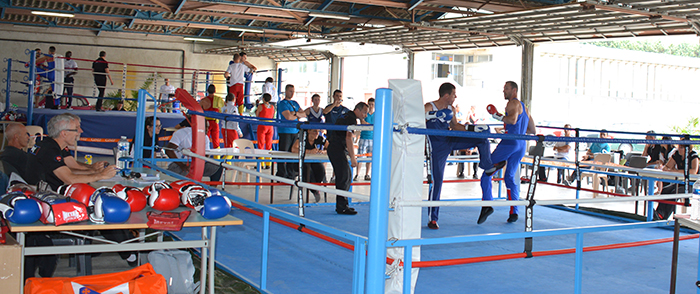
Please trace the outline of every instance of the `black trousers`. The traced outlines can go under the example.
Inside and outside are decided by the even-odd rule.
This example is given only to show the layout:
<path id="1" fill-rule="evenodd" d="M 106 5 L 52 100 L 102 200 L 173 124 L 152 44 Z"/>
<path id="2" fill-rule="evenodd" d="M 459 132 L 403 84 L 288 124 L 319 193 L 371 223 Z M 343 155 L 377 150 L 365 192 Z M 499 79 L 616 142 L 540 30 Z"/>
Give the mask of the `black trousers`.
<path id="1" fill-rule="evenodd" d="M 675 213 L 676 209 L 676 205 L 669 204 L 665 203 L 659 203 L 655 211 L 654 219 L 664 220 L 669 218 L 672 213 Z M 684 191 L 682 184 L 676 184 L 662 183 L 665 185 L 662 189 L 661 194 L 674 194 L 678 193 L 678 190 Z M 692 185 L 691 188 L 692 190 Z"/>
<path id="2" fill-rule="evenodd" d="M 105 239 L 117 242 L 122 242 L 134 238 L 134 236 L 129 230 L 125 230 L 121 229 L 122 230 L 100 230 L 100 233 Z M 137 252 L 127 251 L 122 252 L 118 252 L 118 253 L 122 259 L 126 260 L 131 254 L 135 254 Z"/>
<path id="3" fill-rule="evenodd" d="M 96 105 L 96 110 L 101 110 L 103 102 L 103 101 L 104 100 L 99 98 L 105 97 L 106 83 L 106 77 L 102 76 L 94 76 L 94 81 L 98 89 L 98 97 Z"/>
<path id="4" fill-rule="evenodd" d="M 72 106 L 73 86 L 74 79 L 71 75 L 71 77 L 65 77 L 64 80 L 65 85 L 64 86 L 64 92 L 66 99 L 66 103 L 67 107 L 71 107 Z"/>
<path id="5" fill-rule="evenodd" d="M 314 163 L 305 163 L 304 166 L 305 166 L 303 179 L 305 182 L 318 183 L 325 182 L 326 175 L 325 166 L 321 163 L 316 162 Z"/>
<path id="6" fill-rule="evenodd" d="M 298 173 L 298 164 L 290 163 L 279 163 L 278 166 L 277 176 L 293 179 Z M 280 151 L 291 151 L 291 148 L 294 142 L 297 138 L 297 133 L 278 133 L 279 141 L 278 146 Z"/>
<path id="7" fill-rule="evenodd" d="M 335 183 L 336 189 L 348 191 L 351 183 L 352 171 L 347 158 L 347 152 L 346 148 L 338 144 L 331 144 L 328 148 L 327 153 L 335 174 Z M 336 211 L 340 211 L 346 209 L 348 206 L 348 201 L 346 197 L 340 196 L 336 196 Z"/>
<path id="8" fill-rule="evenodd" d="M 41 277 L 52 277 L 57 265 L 58 257 L 57 255 L 42 255 L 38 256 L 26 256 L 25 259 L 24 276 L 25 280 L 31 277 L 35 277 L 35 273 L 37 268 L 40 270 L 38 272 Z M 25 247 L 42 246 L 53 246 L 53 243 L 49 237 L 44 233 L 27 233 L 25 236 Z"/>

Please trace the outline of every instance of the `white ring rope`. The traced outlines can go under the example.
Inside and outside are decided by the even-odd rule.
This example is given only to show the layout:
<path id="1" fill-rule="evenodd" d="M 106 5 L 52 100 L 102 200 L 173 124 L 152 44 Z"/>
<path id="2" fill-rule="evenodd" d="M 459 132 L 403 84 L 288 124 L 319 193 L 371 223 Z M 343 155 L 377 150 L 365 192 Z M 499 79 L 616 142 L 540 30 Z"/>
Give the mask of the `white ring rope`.
<path id="1" fill-rule="evenodd" d="M 578 199 L 566 199 L 544 200 L 533 200 L 532 202 L 537 205 L 553 205 L 576 204 L 599 203 L 620 202 L 641 201 L 664 200 L 692 198 L 693 194 L 687 194 L 669 194 L 659 195 L 637 196 L 624 197 L 604 198 Z M 475 200 L 443 201 L 406 201 L 394 203 L 396 206 L 411 207 L 443 207 L 447 206 L 460 207 L 472 207 L 495 206 L 526 206 L 530 204 L 530 201 L 524 200 L 497 200 L 491 201 Z"/>
<path id="2" fill-rule="evenodd" d="M 370 197 L 366 195 L 354 193 L 342 190 L 332 189 L 300 181 L 297 181 L 281 177 L 266 174 L 240 167 L 221 162 L 217 160 L 200 155 L 192 152 L 188 149 L 181 150 L 183 155 L 198 158 L 208 162 L 226 167 L 227 169 L 231 169 L 250 174 L 255 176 L 289 184 L 293 186 L 297 185 L 304 188 L 316 190 L 341 196 L 348 197 L 365 201 L 369 201 Z"/>

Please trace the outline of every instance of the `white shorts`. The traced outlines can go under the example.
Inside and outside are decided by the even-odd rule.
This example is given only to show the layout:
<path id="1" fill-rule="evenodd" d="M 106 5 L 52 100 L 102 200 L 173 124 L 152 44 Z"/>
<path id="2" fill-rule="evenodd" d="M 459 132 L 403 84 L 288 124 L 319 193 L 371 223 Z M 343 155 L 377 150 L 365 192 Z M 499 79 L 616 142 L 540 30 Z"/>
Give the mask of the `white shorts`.
<path id="1" fill-rule="evenodd" d="M 373 151 L 373 140 L 371 139 L 360 139 L 358 143 L 358 154 L 365 154 L 372 153 Z"/>

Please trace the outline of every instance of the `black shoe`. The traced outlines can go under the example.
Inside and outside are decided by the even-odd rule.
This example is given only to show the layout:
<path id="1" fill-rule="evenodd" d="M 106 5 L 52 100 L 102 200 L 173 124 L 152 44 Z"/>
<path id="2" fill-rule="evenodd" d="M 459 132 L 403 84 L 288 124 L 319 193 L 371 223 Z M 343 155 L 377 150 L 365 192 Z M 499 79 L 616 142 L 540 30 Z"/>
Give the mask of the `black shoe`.
<path id="1" fill-rule="evenodd" d="M 481 224 L 485 222 L 489 215 L 490 216 L 494 211 L 495 210 L 491 207 L 482 207 L 481 212 L 478 219 L 477 224 Z"/>
<path id="2" fill-rule="evenodd" d="M 354 182 L 358 181 L 358 176 L 360 175 L 355 175 L 353 179 Z"/>
<path id="3" fill-rule="evenodd" d="M 464 176 L 465 178 L 464 173 L 458 173 L 457 176 L 459 178 L 464 178 Z"/>
<path id="4" fill-rule="evenodd" d="M 357 214 L 357 211 L 350 207 L 347 207 L 342 210 L 335 209 L 338 214 L 353 215 Z"/>
<path id="5" fill-rule="evenodd" d="M 315 199 L 315 202 L 318 203 L 319 203 L 321 198 L 320 193 L 319 191 L 313 190 L 312 193 Z"/>
<path id="6" fill-rule="evenodd" d="M 501 161 L 501 162 L 494 164 L 495 165 L 491 168 L 486 170 L 484 170 L 484 174 L 488 175 L 486 176 L 490 176 L 494 173 L 502 168 L 506 165 L 506 161 Z"/>
<path id="7" fill-rule="evenodd" d="M 510 214 L 508 219 L 507 220 L 508 223 L 513 223 L 517 221 L 518 219 L 518 214 Z"/>
<path id="8" fill-rule="evenodd" d="M 431 221 L 427 224 L 428 228 L 436 230 L 440 228 L 439 227 L 436 221 L 432 220 L 434 221 Z"/>

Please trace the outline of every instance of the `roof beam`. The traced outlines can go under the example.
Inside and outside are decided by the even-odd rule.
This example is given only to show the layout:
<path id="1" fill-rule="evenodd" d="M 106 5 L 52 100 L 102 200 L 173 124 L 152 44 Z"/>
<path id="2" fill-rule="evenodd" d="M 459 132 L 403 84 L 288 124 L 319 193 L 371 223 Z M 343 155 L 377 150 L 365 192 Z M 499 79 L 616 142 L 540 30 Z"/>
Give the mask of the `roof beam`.
<path id="1" fill-rule="evenodd" d="M 156 4 L 156 5 L 165 9 L 169 11 L 167 12 L 172 12 L 172 8 L 158 0 L 149 0 L 151 3 Z"/>
<path id="2" fill-rule="evenodd" d="M 497 4 L 485 3 L 478 1 L 444 0 L 427 0 L 422 3 L 429 4 L 458 7 L 471 8 L 475 9 L 479 8 L 495 12 L 507 12 L 511 11 L 522 10 L 522 8 L 518 6 L 512 5 Z"/>
<path id="3" fill-rule="evenodd" d="M 178 14 L 180 12 L 184 5 L 187 1 L 188 0 L 181 0 L 179 4 L 177 5 L 175 9 L 172 13 L 174 14 Z"/>
<path id="4" fill-rule="evenodd" d="M 303 18 L 297 14 L 293 12 L 289 11 L 286 11 L 287 13 L 299 21 L 303 21 Z M 273 0 L 268 0 L 266 1 L 274 6 L 278 7 L 282 7 L 282 5 Z"/>

